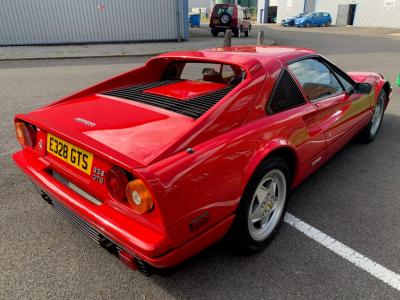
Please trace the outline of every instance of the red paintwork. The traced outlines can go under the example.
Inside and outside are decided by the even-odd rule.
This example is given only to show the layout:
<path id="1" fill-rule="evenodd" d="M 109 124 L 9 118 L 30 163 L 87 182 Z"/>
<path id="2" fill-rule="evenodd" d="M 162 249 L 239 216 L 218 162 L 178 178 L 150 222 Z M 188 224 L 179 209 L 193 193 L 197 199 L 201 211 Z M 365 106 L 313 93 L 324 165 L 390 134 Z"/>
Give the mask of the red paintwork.
<path id="1" fill-rule="evenodd" d="M 200 96 L 200 95 L 221 89 L 227 86 L 227 84 L 208 82 L 186 80 L 165 86 L 162 86 L 145 90 L 144 92 L 153 94 L 166 96 L 174 98 L 180 100 L 186 100 L 196 96 Z"/>
<path id="2" fill-rule="evenodd" d="M 13 155 L 15 162 L 34 182 L 101 232 L 115 241 L 129 253 L 157 267 L 167 267 L 177 264 L 203 249 L 222 237 L 230 227 L 244 189 L 254 171 L 263 159 L 276 150 L 285 149 L 292 152 L 296 159 L 292 188 L 323 164 L 370 121 L 376 96 L 386 82 L 380 75 L 373 73 L 348 73 L 357 81 L 370 82 L 374 87 L 375 98 L 344 94 L 316 103 L 311 103 L 271 116 L 266 116 L 265 107 L 279 73 L 289 60 L 310 55 L 318 55 L 314 51 L 306 49 L 279 47 L 240 46 L 192 52 L 179 52 L 164 54 L 150 60 L 142 67 L 118 76 L 65 98 L 55 103 L 27 114 L 16 115 L 16 119 L 24 120 L 39 127 L 38 137 L 43 143 L 43 149 L 24 149 Z M 178 60 L 217 62 L 238 65 L 247 72 L 246 79 L 197 120 L 182 115 L 148 105 L 100 94 L 113 88 L 159 80 L 168 63 Z M 143 215 L 138 215 L 111 200 L 104 185 L 45 152 L 47 131 L 94 154 L 93 166 L 107 171 L 113 166 L 121 167 L 146 183 L 153 195 L 155 207 L 152 211 Z M 184 82 L 172 86 L 152 89 L 147 92 L 173 96 L 182 100 L 205 91 L 220 88 L 221 84 Z M 48 169 L 55 170 L 83 190 L 104 202 L 98 207 L 64 186 L 49 175 Z M 208 222 L 194 231 L 190 231 L 190 223 L 204 213 L 208 214 Z M 97 123 L 93 128 L 73 120 L 78 117 Z M 193 154 L 186 151 L 189 147 L 193 149 Z"/>

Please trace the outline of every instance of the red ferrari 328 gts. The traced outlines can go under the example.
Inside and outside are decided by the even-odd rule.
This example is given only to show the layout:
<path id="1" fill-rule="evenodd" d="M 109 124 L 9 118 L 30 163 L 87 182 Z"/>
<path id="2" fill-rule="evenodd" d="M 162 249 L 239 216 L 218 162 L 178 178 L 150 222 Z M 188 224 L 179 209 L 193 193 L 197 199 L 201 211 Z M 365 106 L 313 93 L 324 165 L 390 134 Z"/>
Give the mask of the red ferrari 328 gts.
<path id="1" fill-rule="evenodd" d="M 228 233 L 239 249 L 252 252 L 260 250 L 276 235 L 284 217 L 289 191 L 322 165 L 358 133 L 367 143 L 377 136 L 391 93 L 390 84 L 380 74 L 363 72 L 344 72 L 312 50 L 286 47 L 267 47 L 242 46 L 191 52 L 167 53 L 151 59 L 143 66 L 108 80 L 30 113 L 17 115 L 15 119 L 16 135 L 23 149 L 12 156 L 15 162 L 32 180 L 45 200 L 89 236 L 133 268 L 148 274 L 155 268 L 164 268 L 176 265 L 220 239 Z"/>

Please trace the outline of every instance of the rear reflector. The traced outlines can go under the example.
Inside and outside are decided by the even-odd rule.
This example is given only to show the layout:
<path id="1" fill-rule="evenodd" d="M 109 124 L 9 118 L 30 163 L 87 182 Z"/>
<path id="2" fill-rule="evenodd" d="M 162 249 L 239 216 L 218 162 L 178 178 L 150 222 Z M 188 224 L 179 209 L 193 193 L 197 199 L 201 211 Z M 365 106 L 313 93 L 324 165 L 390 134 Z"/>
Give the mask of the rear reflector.
<path id="1" fill-rule="evenodd" d="M 112 198 L 120 202 L 126 202 L 126 198 L 125 189 L 128 183 L 128 178 L 126 174 L 122 169 L 115 167 L 113 168 L 107 172 L 106 179 L 106 185 L 109 193 Z"/>

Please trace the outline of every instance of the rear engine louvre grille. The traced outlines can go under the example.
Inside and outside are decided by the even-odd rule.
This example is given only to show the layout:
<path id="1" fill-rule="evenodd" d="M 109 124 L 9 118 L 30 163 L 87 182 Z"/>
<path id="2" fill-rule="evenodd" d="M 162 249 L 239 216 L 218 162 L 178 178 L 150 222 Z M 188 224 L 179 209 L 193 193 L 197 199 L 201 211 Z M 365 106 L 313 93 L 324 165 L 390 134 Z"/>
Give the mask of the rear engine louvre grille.
<path id="1" fill-rule="evenodd" d="M 191 117 L 196 118 L 201 116 L 232 90 L 236 86 L 232 85 L 228 86 L 222 89 L 201 95 L 185 100 L 179 100 L 165 96 L 157 95 L 149 93 L 145 93 L 144 90 L 178 82 L 180 80 L 165 80 L 144 84 L 131 86 L 104 92 L 103 94 L 127 99 L 151 105 L 165 109 Z"/>
<path id="2" fill-rule="evenodd" d="M 303 96 L 299 88 L 294 80 L 291 76 L 287 69 L 283 70 L 276 83 L 269 102 L 267 110 L 269 114 L 273 114 L 287 110 L 296 107 L 305 103 Z"/>

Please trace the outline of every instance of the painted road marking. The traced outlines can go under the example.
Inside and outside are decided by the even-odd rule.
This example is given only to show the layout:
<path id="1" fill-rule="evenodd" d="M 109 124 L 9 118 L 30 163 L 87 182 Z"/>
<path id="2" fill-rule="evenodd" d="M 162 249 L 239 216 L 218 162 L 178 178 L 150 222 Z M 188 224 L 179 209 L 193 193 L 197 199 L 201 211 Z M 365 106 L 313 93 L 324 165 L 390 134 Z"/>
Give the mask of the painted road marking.
<path id="1" fill-rule="evenodd" d="M 295 217 L 291 213 L 286 213 L 284 221 L 306 235 L 307 236 L 335 253 L 345 259 L 367 272 L 373 276 L 400 291 L 400 275 L 371 260 L 360 253 L 354 250 L 317 229 Z"/>

